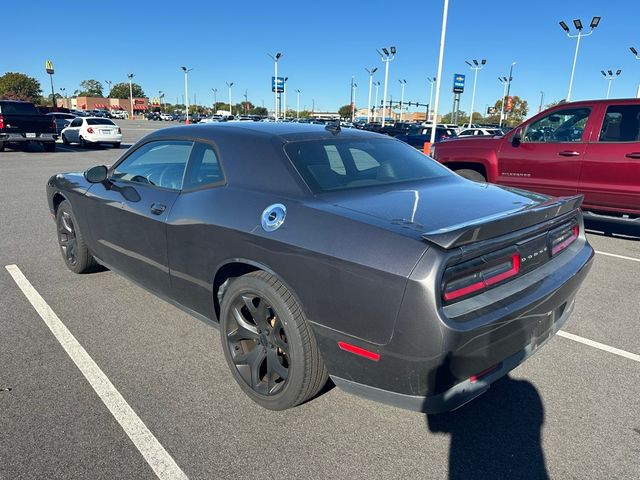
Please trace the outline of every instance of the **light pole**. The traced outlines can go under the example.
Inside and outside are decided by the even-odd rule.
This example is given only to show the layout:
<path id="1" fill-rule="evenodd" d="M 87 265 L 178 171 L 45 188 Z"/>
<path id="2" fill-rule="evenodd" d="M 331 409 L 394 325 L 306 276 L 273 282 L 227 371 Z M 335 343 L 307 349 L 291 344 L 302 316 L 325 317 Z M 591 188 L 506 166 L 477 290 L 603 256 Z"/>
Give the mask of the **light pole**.
<path id="1" fill-rule="evenodd" d="M 105 83 L 108 85 L 109 91 L 108 97 L 112 96 L 111 95 L 112 83 L 113 82 L 109 80 L 105 80 Z"/>
<path id="2" fill-rule="evenodd" d="M 127 76 L 129 81 L 130 93 L 130 117 L 132 121 L 133 119 L 133 105 L 132 86 L 132 80 L 134 76 L 134 74 L 130 72 Z"/>
<path id="3" fill-rule="evenodd" d="M 621 69 L 618 69 L 614 74 L 611 69 L 606 72 L 604 70 L 600 70 L 605 79 L 608 80 L 608 86 L 607 90 L 606 99 L 609 99 L 609 97 L 611 86 L 612 81 L 616 79 L 620 76 L 621 72 Z"/>
<path id="4" fill-rule="evenodd" d="M 544 91 L 540 91 L 540 102 L 538 110 L 538 114 L 539 113 L 542 111 L 544 100 Z"/>
<path id="5" fill-rule="evenodd" d="M 214 95 L 214 103 L 213 107 L 214 111 L 214 115 L 217 114 L 217 93 L 218 89 L 217 88 L 213 88 L 211 89 Z"/>
<path id="6" fill-rule="evenodd" d="M 406 79 L 403 79 L 398 81 L 401 85 L 401 93 L 400 112 L 400 120 L 402 123 L 403 119 L 403 109 L 404 95 L 405 87 L 407 82 Z"/>
<path id="7" fill-rule="evenodd" d="M 385 125 L 385 115 L 388 82 L 389 62 L 395 58 L 396 50 L 396 46 L 391 46 L 389 50 L 386 48 L 382 48 L 382 53 L 378 50 L 375 51 L 380 55 L 381 59 L 385 64 L 385 76 L 383 94 L 383 104 L 382 123 L 382 127 L 386 126 Z"/>
<path id="8" fill-rule="evenodd" d="M 436 77 L 430 77 L 426 79 L 429 81 L 430 85 L 430 92 L 428 110 L 427 114 L 428 113 L 426 121 L 429 122 L 431 117 L 432 107 L 432 99 L 434 83 L 436 82 Z"/>
<path id="9" fill-rule="evenodd" d="M 373 112 L 374 116 L 374 121 L 376 121 L 377 115 L 378 94 L 380 83 L 380 82 L 378 81 L 374 83 L 376 90 L 374 106 Z"/>
<path id="10" fill-rule="evenodd" d="M 366 68 L 365 69 L 369 75 L 369 90 L 368 95 L 367 120 L 368 124 L 371 120 L 371 102 L 372 92 L 373 76 L 376 71 L 377 71 L 377 67 L 374 67 L 370 70 Z"/>
<path id="11" fill-rule="evenodd" d="M 357 86 L 357 83 L 353 82 L 353 76 L 352 78 L 352 109 L 351 121 L 353 122 L 355 118 L 356 94 Z"/>
<path id="12" fill-rule="evenodd" d="M 64 108 L 68 108 L 67 103 L 66 91 L 66 87 L 61 87 L 60 90 L 62 93 L 62 94 L 64 101 Z M 56 108 L 57 106 L 57 101 L 56 103 Z"/>
<path id="13" fill-rule="evenodd" d="M 245 99 L 245 103 L 244 107 L 245 115 L 248 114 L 248 89 L 245 89 L 244 97 Z"/>
<path id="14" fill-rule="evenodd" d="M 499 125 L 502 126 L 503 119 L 504 115 L 504 106 L 508 82 L 508 78 L 506 77 L 498 77 L 499 82 L 503 85 L 503 92 L 501 105 L 500 116 Z"/>
<path id="15" fill-rule="evenodd" d="M 581 38 L 591 35 L 597 26 L 602 18 L 598 16 L 594 16 L 591 21 L 590 25 L 590 29 L 588 33 L 582 33 L 583 27 L 580 19 L 573 20 L 574 26 L 578 34 L 570 34 L 570 29 L 564 21 L 560 21 L 559 24 L 569 38 L 577 38 L 576 48 L 571 73 L 568 92 L 566 100 L 570 102 L 575 70 L 579 48 Z"/>
<path id="16" fill-rule="evenodd" d="M 433 146 L 435 142 L 437 118 L 439 102 L 440 89 L 441 83 L 444 49 L 448 11 L 448 6 L 449 0 L 444 0 L 443 16 L 442 21 L 441 35 L 439 52 L 438 69 L 436 76 L 436 87 L 434 111 L 434 117 L 431 132 L 430 142 Z"/>
<path id="17" fill-rule="evenodd" d="M 299 119 L 300 107 L 300 96 L 301 90 L 299 89 L 296 90 L 297 97 L 296 118 Z"/>
<path id="18" fill-rule="evenodd" d="M 630 47 L 630 50 L 633 55 L 634 55 L 635 59 L 640 60 L 640 56 L 638 52 L 635 47 Z M 637 91 L 637 98 L 640 98 L 640 86 L 639 84 Z"/>
<path id="19" fill-rule="evenodd" d="M 159 91 L 159 97 L 161 108 L 161 109 L 164 113 L 164 107 L 163 103 L 164 93 L 161 91 Z"/>
<path id="20" fill-rule="evenodd" d="M 229 102 L 230 116 L 234 115 L 233 114 L 232 107 L 232 87 L 234 83 L 232 82 L 228 82 L 227 80 L 226 85 L 228 86 Z"/>
<path id="21" fill-rule="evenodd" d="M 193 69 L 189 69 L 182 65 L 181 69 L 182 69 L 184 73 L 185 89 L 185 124 L 189 124 L 189 107 L 188 86 L 188 73 Z"/>
<path id="22" fill-rule="evenodd" d="M 287 112 L 286 103 L 286 82 L 288 81 L 288 77 L 285 77 L 283 83 L 283 120 L 286 120 L 286 110 Z"/>
<path id="23" fill-rule="evenodd" d="M 478 71 L 483 68 L 486 64 L 486 59 L 482 59 L 479 64 L 477 59 L 473 59 L 472 62 L 466 61 L 464 62 L 475 72 L 474 76 L 474 80 L 472 94 L 471 108 L 469 116 L 469 128 L 473 127 L 472 126 L 473 114 L 475 99 L 476 84 L 477 80 Z"/>
<path id="24" fill-rule="evenodd" d="M 274 92 L 274 117 L 276 121 L 278 118 L 278 61 L 283 55 L 279 52 L 274 55 L 268 54 L 274 61 L 274 84 L 273 88 Z"/>

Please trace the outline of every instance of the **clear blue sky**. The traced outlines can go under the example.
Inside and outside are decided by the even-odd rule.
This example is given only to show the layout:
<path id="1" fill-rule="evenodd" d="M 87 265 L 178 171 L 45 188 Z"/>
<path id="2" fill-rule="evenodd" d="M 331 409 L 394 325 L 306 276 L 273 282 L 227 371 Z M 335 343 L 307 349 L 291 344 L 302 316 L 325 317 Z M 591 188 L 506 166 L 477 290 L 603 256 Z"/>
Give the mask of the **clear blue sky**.
<path id="1" fill-rule="evenodd" d="M 399 52 L 390 66 L 389 94 L 400 99 L 400 79 L 406 79 L 405 101 L 428 101 L 429 87 L 426 78 L 436 74 L 443 0 L 393 2 L 375 0 L 269 1 L 201 1 L 183 0 L 179 2 L 85 1 L 70 0 L 61 2 L 35 1 L 5 4 L 6 19 L 2 24 L 4 53 L 0 58 L 0 75 L 7 71 L 23 72 L 38 78 L 46 95 L 49 91 L 49 80 L 44 70 L 45 58 L 55 62 L 54 84 L 72 93 L 83 79 L 126 81 L 126 73 L 131 72 L 150 98 L 163 89 L 169 102 L 181 101 L 184 90 L 181 64 L 192 68 L 188 91 L 197 95 L 198 103 L 213 103 L 212 88 L 217 88 L 219 102 L 228 99 L 225 81 L 234 81 L 233 100 L 239 102 L 246 88 L 253 104 L 272 107 L 273 99 L 270 86 L 273 64 L 267 53 L 283 52 L 279 72 L 289 77 L 287 104 L 295 109 L 295 89 L 301 89 L 301 107 L 310 108 L 314 98 L 316 110 L 333 110 L 349 102 L 351 76 L 355 75 L 357 107 L 367 107 L 368 79 L 364 67 L 379 67 L 376 80 L 384 81 L 384 68 L 374 49 L 395 44 Z M 545 103 L 566 97 L 575 44 L 558 26 L 558 20 L 580 18 L 586 26 L 595 14 L 603 19 L 592 36 L 582 39 L 572 97 L 576 99 L 604 97 L 607 85 L 599 70 L 622 69 L 622 76 L 612 84 L 612 97 L 633 97 L 640 81 L 640 61 L 634 59 L 628 47 L 640 48 L 640 0 L 538 0 L 529 2 L 450 0 L 440 112 L 450 112 L 452 100 L 451 85 L 453 73 L 467 73 L 467 87 L 461 101 L 461 109 L 468 112 L 471 100 L 471 74 L 464 60 L 487 58 L 487 66 L 479 72 L 476 99 L 477 112 L 500 97 L 503 90 L 496 77 L 508 75 L 510 62 L 516 61 L 511 92 L 529 101 L 531 114 L 536 111 L 541 91 L 545 91 Z M 11 18 L 30 20 L 12 22 Z"/>

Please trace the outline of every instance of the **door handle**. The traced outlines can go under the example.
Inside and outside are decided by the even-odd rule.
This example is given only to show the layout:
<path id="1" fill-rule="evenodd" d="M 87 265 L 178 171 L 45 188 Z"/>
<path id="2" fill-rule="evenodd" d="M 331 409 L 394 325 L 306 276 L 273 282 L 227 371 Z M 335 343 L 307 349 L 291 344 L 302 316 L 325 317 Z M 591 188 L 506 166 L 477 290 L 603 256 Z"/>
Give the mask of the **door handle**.
<path id="1" fill-rule="evenodd" d="M 559 151 L 558 155 L 568 157 L 579 156 L 580 154 L 580 153 L 576 151 L 572 151 L 567 150 L 563 151 Z"/>
<path id="2" fill-rule="evenodd" d="M 151 212 L 156 215 L 160 215 L 161 214 L 166 210 L 166 206 L 162 204 L 157 203 L 153 203 L 150 207 Z"/>
<path id="3" fill-rule="evenodd" d="M 640 159 L 640 152 L 632 152 L 626 154 L 625 157 L 633 159 Z"/>

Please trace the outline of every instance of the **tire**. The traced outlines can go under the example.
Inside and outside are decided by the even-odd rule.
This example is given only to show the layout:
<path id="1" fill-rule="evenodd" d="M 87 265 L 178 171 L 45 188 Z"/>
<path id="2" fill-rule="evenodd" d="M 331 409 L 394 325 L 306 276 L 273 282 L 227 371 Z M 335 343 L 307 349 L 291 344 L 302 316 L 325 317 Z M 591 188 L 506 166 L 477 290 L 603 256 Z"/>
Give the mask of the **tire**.
<path id="1" fill-rule="evenodd" d="M 63 144 L 65 145 L 69 145 L 70 142 L 68 140 L 64 134 L 61 135 L 61 136 Z"/>
<path id="2" fill-rule="evenodd" d="M 114 143 L 113 146 L 114 149 L 119 149 L 121 147 L 121 143 Z"/>
<path id="3" fill-rule="evenodd" d="M 0 152 L 4 152 L 5 150 L 5 143 L 2 141 L 0 141 Z"/>
<path id="4" fill-rule="evenodd" d="M 82 136 L 80 136 L 79 139 L 79 143 L 82 149 L 83 148 L 88 148 L 88 144 Z"/>
<path id="5" fill-rule="evenodd" d="M 55 142 L 47 142 L 43 143 L 44 152 L 55 152 L 56 148 L 56 146 Z"/>
<path id="6" fill-rule="evenodd" d="M 486 179 L 484 175 L 474 170 L 468 169 L 460 169 L 455 171 L 455 173 L 469 180 L 480 183 L 486 183 Z"/>
<path id="7" fill-rule="evenodd" d="M 256 271 L 232 280 L 224 294 L 221 307 L 220 334 L 224 355 L 233 376 L 240 387 L 254 402 L 269 410 L 284 410 L 300 404 L 313 397 L 325 384 L 328 378 L 328 372 L 321 358 L 315 338 L 300 307 L 291 292 L 274 276 L 262 271 Z"/>
<path id="8" fill-rule="evenodd" d="M 80 274 L 95 270 L 98 264 L 89 251 L 81 233 L 69 202 L 65 199 L 58 207 L 56 214 L 56 224 L 58 236 L 58 241 L 65 264 L 72 272 Z"/>

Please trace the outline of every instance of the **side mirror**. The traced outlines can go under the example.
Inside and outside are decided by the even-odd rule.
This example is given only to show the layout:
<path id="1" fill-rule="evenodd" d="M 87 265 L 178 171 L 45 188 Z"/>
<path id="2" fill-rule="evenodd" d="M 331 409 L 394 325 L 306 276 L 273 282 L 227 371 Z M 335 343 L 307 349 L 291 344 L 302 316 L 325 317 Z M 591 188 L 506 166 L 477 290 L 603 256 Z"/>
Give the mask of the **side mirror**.
<path id="1" fill-rule="evenodd" d="M 514 134 L 511 140 L 512 145 L 513 147 L 517 147 L 521 144 L 522 138 L 522 129 L 518 128 Z"/>
<path id="2" fill-rule="evenodd" d="M 98 165 L 100 166 L 95 166 L 90 168 L 84 172 L 84 176 L 87 181 L 91 183 L 101 183 L 107 180 L 107 174 L 108 170 L 106 166 L 102 165 Z"/>

